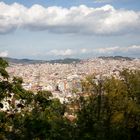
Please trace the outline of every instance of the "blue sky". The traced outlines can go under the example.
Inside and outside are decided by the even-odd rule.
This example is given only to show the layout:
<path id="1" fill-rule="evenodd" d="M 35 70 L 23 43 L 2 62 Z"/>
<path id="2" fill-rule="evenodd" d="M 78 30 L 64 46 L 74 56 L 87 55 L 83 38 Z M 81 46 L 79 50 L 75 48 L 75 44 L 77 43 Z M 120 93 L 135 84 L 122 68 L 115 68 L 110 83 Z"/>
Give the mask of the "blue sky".
<path id="1" fill-rule="evenodd" d="M 55 6 L 53 5 L 58 6 L 66 7 L 77 6 L 83 4 L 87 5 L 88 6 L 92 6 L 97 7 L 102 6 L 106 4 L 110 4 L 115 6 L 117 8 L 124 8 L 138 10 L 140 9 L 140 1 L 138 0 L 15 0 L 17 1 L 13 0 L 4 0 L 2 1 L 8 4 L 11 4 L 15 2 L 22 4 L 29 7 L 33 5 L 34 4 L 38 4 L 43 5 L 47 7 L 48 6 Z"/>
<path id="2" fill-rule="evenodd" d="M 0 2 L 0 56 L 5 56 L 17 58 L 44 59 L 53 59 L 70 57 L 79 58 L 89 58 L 104 55 L 104 56 L 117 55 L 127 56 L 134 57 L 140 57 L 140 0 L 121 0 L 121 2 L 117 0 L 16 0 L 18 1 L 10 0 L 4 0 Z"/>

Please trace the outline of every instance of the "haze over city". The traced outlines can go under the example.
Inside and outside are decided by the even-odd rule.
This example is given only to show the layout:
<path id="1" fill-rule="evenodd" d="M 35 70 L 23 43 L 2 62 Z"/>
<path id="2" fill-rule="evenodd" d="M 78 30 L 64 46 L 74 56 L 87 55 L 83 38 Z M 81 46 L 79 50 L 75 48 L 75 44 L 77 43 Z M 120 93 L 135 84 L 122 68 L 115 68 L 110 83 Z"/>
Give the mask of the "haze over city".
<path id="1" fill-rule="evenodd" d="M 117 55 L 124 56 L 139 58 L 140 54 L 140 1 L 136 0 L 123 0 L 119 1 L 115 0 L 51 0 L 48 1 L 44 0 L 4 0 L 0 2 L 0 56 L 5 57 L 21 58 L 38 59 L 49 60 L 47 59 L 70 58 L 90 58 L 98 56 L 113 56 Z"/>

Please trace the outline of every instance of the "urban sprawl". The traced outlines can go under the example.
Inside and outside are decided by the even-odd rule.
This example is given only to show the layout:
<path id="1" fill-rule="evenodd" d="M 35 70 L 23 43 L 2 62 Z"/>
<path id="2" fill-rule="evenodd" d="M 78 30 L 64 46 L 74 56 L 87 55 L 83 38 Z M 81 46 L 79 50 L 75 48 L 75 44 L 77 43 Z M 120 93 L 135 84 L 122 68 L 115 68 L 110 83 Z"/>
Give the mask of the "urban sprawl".
<path id="1" fill-rule="evenodd" d="M 24 82 L 22 85 L 27 90 L 31 90 L 35 92 L 40 90 L 44 90 L 51 91 L 53 95 L 55 98 L 59 98 L 61 102 L 68 99 L 70 97 L 74 96 L 75 92 L 79 93 L 82 91 L 81 80 L 85 80 L 83 79 L 90 75 L 94 75 L 95 76 L 97 80 L 102 77 L 108 77 L 113 75 L 113 76 L 117 77 L 119 76 L 119 72 L 125 68 L 126 69 L 130 69 L 134 70 L 136 69 L 140 69 L 140 59 L 134 59 L 130 60 L 122 59 L 117 60 L 113 59 L 93 58 L 95 59 L 82 60 L 78 63 L 64 64 L 58 63 L 50 64 L 52 63 L 32 64 L 16 64 L 12 63 L 7 69 L 11 77 L 15 76 L 22 77 Z"/>

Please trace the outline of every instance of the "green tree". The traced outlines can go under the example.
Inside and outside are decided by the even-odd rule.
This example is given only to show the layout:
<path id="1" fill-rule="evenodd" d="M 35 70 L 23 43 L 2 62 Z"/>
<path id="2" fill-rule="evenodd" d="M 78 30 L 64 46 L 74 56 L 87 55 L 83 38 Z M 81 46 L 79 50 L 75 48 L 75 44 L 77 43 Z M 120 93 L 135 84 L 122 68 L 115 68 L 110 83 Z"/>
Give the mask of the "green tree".
<path id="1" fill-rule="evenodd" d="M 84 84 L 83 91 L 86 92 L 90 93 L 88 97 L 89 98 L 85 98 L 81 97 L 80 105 L 80 109 L 78 113 L 77 125 L 78 135 L 79 139 L 85 139 L 98 140 L 102 139 L 113 140 L 127 139 L 134 140 L 140 139 L 140 120 L 140 106 L 139 102 L 140 92 L 140 71 L 136 71 L 124 70 L 120 73 L 120 77 L 121 78 L 117 79 L 114 77 L 112 77 L 97 81 L 94 80 L 95 78 L 91 76 L 86 83 L 87 84 Z"/>

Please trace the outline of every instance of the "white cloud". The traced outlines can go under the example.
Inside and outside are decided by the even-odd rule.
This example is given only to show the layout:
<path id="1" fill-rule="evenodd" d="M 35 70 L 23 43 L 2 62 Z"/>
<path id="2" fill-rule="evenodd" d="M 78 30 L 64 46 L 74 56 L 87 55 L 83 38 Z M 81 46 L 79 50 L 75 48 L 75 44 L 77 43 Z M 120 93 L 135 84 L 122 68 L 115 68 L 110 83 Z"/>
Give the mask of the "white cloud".
<path id="1" fill-rule="evenodd" d="M 50 55 L 61 56 L 70 56 L 75 54 L 76 52 L 71 49 L 61 50 L 53 49 L 55 50 L 51 50 L 48 54 Z"/>
<path id="2" fill-rule="evenodd" d="M 72 49 L 53 49 L 47 52 L 48 53 L 39 52 L 41 53 L 37 52 L 35 55 L 39 57 L 40 56 L 46 56 L 46 55 L 50 56 L 54 58 L 69 57 L 75 57 L 84 58 L 84 57 L 86 58 L 90 56 L 90 57 L 99 56 L 106 56 L 110 55 L 110 56 L 112 55 L 113 56 L 117 55 L 124 56 L 136 57 L 140 57 L 140 45 L 133 45 L 131 46 L 123 46 L 125 47 L 121 46 L 107 47 L 93 48 L 95 49 L 90 48 L 86 48 Z"/>
<path id="3" fill-rule="evenodd" d="M 126 49 L 129 50 L 140 50 L 140 46 L 134 45 L 130 46 Z"/>
<path id="4" fill-rule="evenodd" d="M 113 47 L 99 48 L 94 49 L 91 51 L 95 54 L 100 55 L 120 55 L 124 56 L 122 55 L 129 56 L 139 56 L 140 58 L 140 45 L 131 45 L 133 46 L 123 47 L 117 46 Z"/>
<path id="5" fill-rule="evenodd" d="M 80 56 L 86 55 L 86 56 L 90 55 L 90 56 L 94 55 L 92 56 L 111 55 L 120 55 L 124 56 L 122 55 L 129 56 L 139 56 L 140 58 L 140 45 L 133 45 L 131 46 L 123 47 L 119 46 L 109 47 L 105 47 L 92 49 L 88 48 L 74 49 L 67 49 L 63 50 L 59 49 L 61 50 L 57 49 L 51 50 L 46 54 L 53 56 Z"/>
<path id="6" fill-rule="evenodd" d="M 8 51 L 2 51 L 4 52 L 0 52 L 0 57 L 7 57 L 8 55 Z"/>
<path id="7" fill-rule="evenodd" d="M 88 50 L 89 49 L 83 48 L 79 51 L 81 51 L 81 53 L 85 54 L 86 52 L 87 54 Z"/>
<path id="8" fill-rule="evenodd" d="M 120 49 L 120 47 L 116 46 L 115 47 L 111 47 L 101 48 L 94 49 L 94 51 L 102 54 L 111 53 L 115 51 L 121 50 Z"/>
<path id="9" fill-rule="evenodd" d="M 17 3 L 11 4 L 13 5 L 8 5 L 3 2 L 0 2 L 0 33 L 2 34 L 10 32 L 18 28 L 33 30 L 46 30 L 51 32 L 62 33 L 72 33 L 93 34 L 105 35 L 110 34 L 108 35 L 115 34 L 123 34 L 131 32 L 140 32 L 140 12 L 136 12 L 131 10 L 128 10 L 116 9 L 110 5 L 106 5 L 102 7 L 96 8 L 86 7 L 88 6 L 82 5 L 77 7 L 65 8 L 54 6 L 45 8 L 45 7 L 36 4 L 29 8 L 26 7 Z"/>

